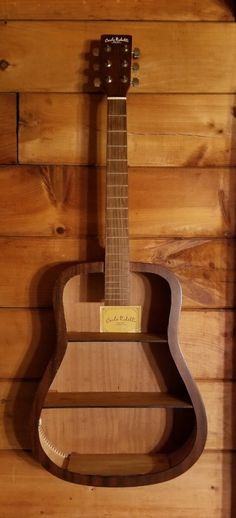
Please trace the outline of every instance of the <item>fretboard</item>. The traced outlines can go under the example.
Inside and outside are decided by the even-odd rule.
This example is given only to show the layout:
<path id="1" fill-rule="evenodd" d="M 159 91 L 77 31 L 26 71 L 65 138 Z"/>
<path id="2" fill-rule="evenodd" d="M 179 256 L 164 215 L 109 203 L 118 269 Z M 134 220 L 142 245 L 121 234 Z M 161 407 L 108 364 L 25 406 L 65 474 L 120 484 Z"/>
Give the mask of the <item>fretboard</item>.
<path id="1" fill-rule="evenodd" d="M 105 272 L 105 305 L 129 305 L 129 250 L 128 227 L 128 180 L 127 157 L 127 136 L 126 113 L 126 98 L 108 98 L 107 105 L 107 163 L 106 186 L 106 229 Z"/>

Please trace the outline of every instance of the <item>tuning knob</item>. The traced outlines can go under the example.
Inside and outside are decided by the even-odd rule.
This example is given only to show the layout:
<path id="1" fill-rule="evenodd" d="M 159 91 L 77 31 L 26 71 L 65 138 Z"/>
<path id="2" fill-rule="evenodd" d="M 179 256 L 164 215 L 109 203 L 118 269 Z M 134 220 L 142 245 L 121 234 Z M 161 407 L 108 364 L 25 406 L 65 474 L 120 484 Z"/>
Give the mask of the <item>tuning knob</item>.
<path id="1" fill-rule="evenodd" d="M 135 77 L 135 78 L 132 79 L 131 83 L 133 87 L 139 86 L 139 79 Z"/>
<path id="2" fill-rule="evenodd" d="M 93 85 L 94 83 L 94 87 L 99 88 L 101 86 L 101 82 L 100 78 L 96 77 L 95 79 L 94 77 Z"/>
<path id="3" fill-rule="evenodd" d="M 108 59 L 107 61 L 106 59 L 105 66 L 108 68 L 112 66 L 112 64 L 111 60 Z"/>
<path id="4" fill-rule="evenodd" d="M 112 77 L 109 75 L 108 75 L 105 80 L 107 84 L 111 83 L 112 81 Z"/>
<path id="5" fill-rule="evenodd" d="M 140 56 L 140 49 L 138 48 L 134 48 L 133 52 L 132 53 L 134 59 L 138 59 Z"/>
<path id="6" fill-rule="evenodd" d="M 96 57 L 99 56 L 99 48 L 98 47 L 94 47 L 92 50 L 93 57 L 94 56 Z"/>
<path id="7" fill-rule="evenodd" d="M 138 71 L 139 69 L 139 64 L 136 62 L 134 62 L 132 66 L 132 70 L 134 71 Z"/>

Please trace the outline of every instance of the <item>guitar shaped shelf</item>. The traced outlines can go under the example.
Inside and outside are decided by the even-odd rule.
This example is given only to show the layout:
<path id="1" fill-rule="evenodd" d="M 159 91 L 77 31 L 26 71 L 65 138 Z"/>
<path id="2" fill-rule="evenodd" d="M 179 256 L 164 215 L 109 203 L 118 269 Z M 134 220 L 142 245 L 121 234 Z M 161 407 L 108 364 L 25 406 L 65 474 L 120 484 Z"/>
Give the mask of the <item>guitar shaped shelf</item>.
<path id="1" fill-rule="evenodd" d="M 57 329 L 57 346 L 39 385 L 32 412 L 32 444 L 34 456 L 50 472 L 66 481 L 97 486 L 133 486 L 157 483 L 171 479 L 183 473 L 198 459 L 205 445 L 207 429 L 206 416 L 201 397 L 188 369 L 178 344 L 177 329 L 181 303 L 181 288 L 175 276 L 166 269 L 155 264 L 129 263 L 127 142 L 126 97 L 131 81 L 131 68 L 138 70 L 139 49 L 132 50 L 132 37 L 125 35 L 102 35 L 99 49 L 95 49 L 94 71 L 99 70 L 99 77 L 94 78 L 95 87 L 100 86 L 107 96 L 107 149 L 105 262 L 77 264 L 66 269 L 58 280 L 54 292 L 54 306 Z M 133 84 L 139 83 L 135 77 Z"/>

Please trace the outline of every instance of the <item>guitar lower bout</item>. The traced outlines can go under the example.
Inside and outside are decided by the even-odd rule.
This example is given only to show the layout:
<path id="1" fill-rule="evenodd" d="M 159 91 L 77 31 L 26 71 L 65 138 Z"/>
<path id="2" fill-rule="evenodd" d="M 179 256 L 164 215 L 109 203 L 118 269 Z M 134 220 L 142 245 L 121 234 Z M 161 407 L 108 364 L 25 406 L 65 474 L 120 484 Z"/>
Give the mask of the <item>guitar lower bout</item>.
<path id="1" fill-rule="evenodd" d="M 32 445 L 34 455 L 43 466 L 56 476 L 71 482 L 96 486 L 134 486 L 163 482 L 182 474 L 194 464 L 202 452 L 206 441 L 207 425 L 206 416 L 201 397 L 185 362 L 178 343 L 178 322 L 181 303 L 181 290 L 176 277 L 164 268 L 157 265 L 140 263 L 130 263 L 130 306 L 141 308 L 141 326 L 132 332 L 100 330 L 100 313 L 104 303 L 104 263 L 84 263 L 68 267 L 58 280 L 54 292 L 54 306 L 58 337 L 56 347 L 37 391 L 32 414 Z"/>

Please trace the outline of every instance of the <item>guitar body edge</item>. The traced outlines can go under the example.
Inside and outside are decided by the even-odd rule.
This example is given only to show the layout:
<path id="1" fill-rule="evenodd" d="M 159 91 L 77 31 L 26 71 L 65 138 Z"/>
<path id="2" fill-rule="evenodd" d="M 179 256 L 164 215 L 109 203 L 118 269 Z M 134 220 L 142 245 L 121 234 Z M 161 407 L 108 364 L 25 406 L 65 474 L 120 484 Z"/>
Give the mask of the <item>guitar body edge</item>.
<path id="1" fill-rule="evenodd" d="M 169 313 L 166 322 L 167 339 L 168 357 L 175 366 L 176 372 L 174 376 L 176 386 L 181 395 L 185 394 L 192 407 L 184 414 L 176 408 L 172 411 L 177 423 L 172 435 L 179 436 L 181 428 L 181 418 L 185 415 L 190 416 L 190 423 L 184 433 L 184 440 L 176 439 L 176 447 L 173 449 L 173 441 L 158 453 L 154 452 L 140 457 L 136 473 L 129 469 L 122 474 L 119 469 L 115 468 L 114 473 L 106 474 L 97 472 L 93 473 L 80 472 L 79 463 L 77 468 L 70 469 L 69 457 L 52 445 L 48 440 L 41 425 L 41 414 L 48 391 L 61 365 L 68 346 L 67 328 L 63 303 L 63 295 L 65 287 L 69 280 L 78 275 L 103 274 L 104 270 L 104 263 L 100 262 L 84 263 L 73 265 L 65 269 L 55 285 L 53 301 L 57 331 L 57 345 L 38 388 L 33 407 L 31 423 L 33 456 L 50 472 L 61 479 L 80 484 L 96 486 L 117 487 L 139 486 L 167 481 L 178 476 L 188 470 L 197 460 L 203 451 L 207 434 L 207 421 L 204 406 L 197 387 L 192 377 L 181 352 L 178 342 L 178 324 L 181 305 L 181 290 L 179 282 L 171 272 L 159 265 L 143 263 L 130 263 L 130 272 L 147 276 L 151 284 L 156 275 L 162 283 L 166 283 L 169 300 Z M 132 455 L 126 458 L 132 463 Z M 107 455 L 103 455 L 104 463 Z M 151 322 L 151 326 L 156 325 Z M 154 330 L 146 329 L 150 332 Z M 172 386 L 171 376 L 170 385 Z"/>

